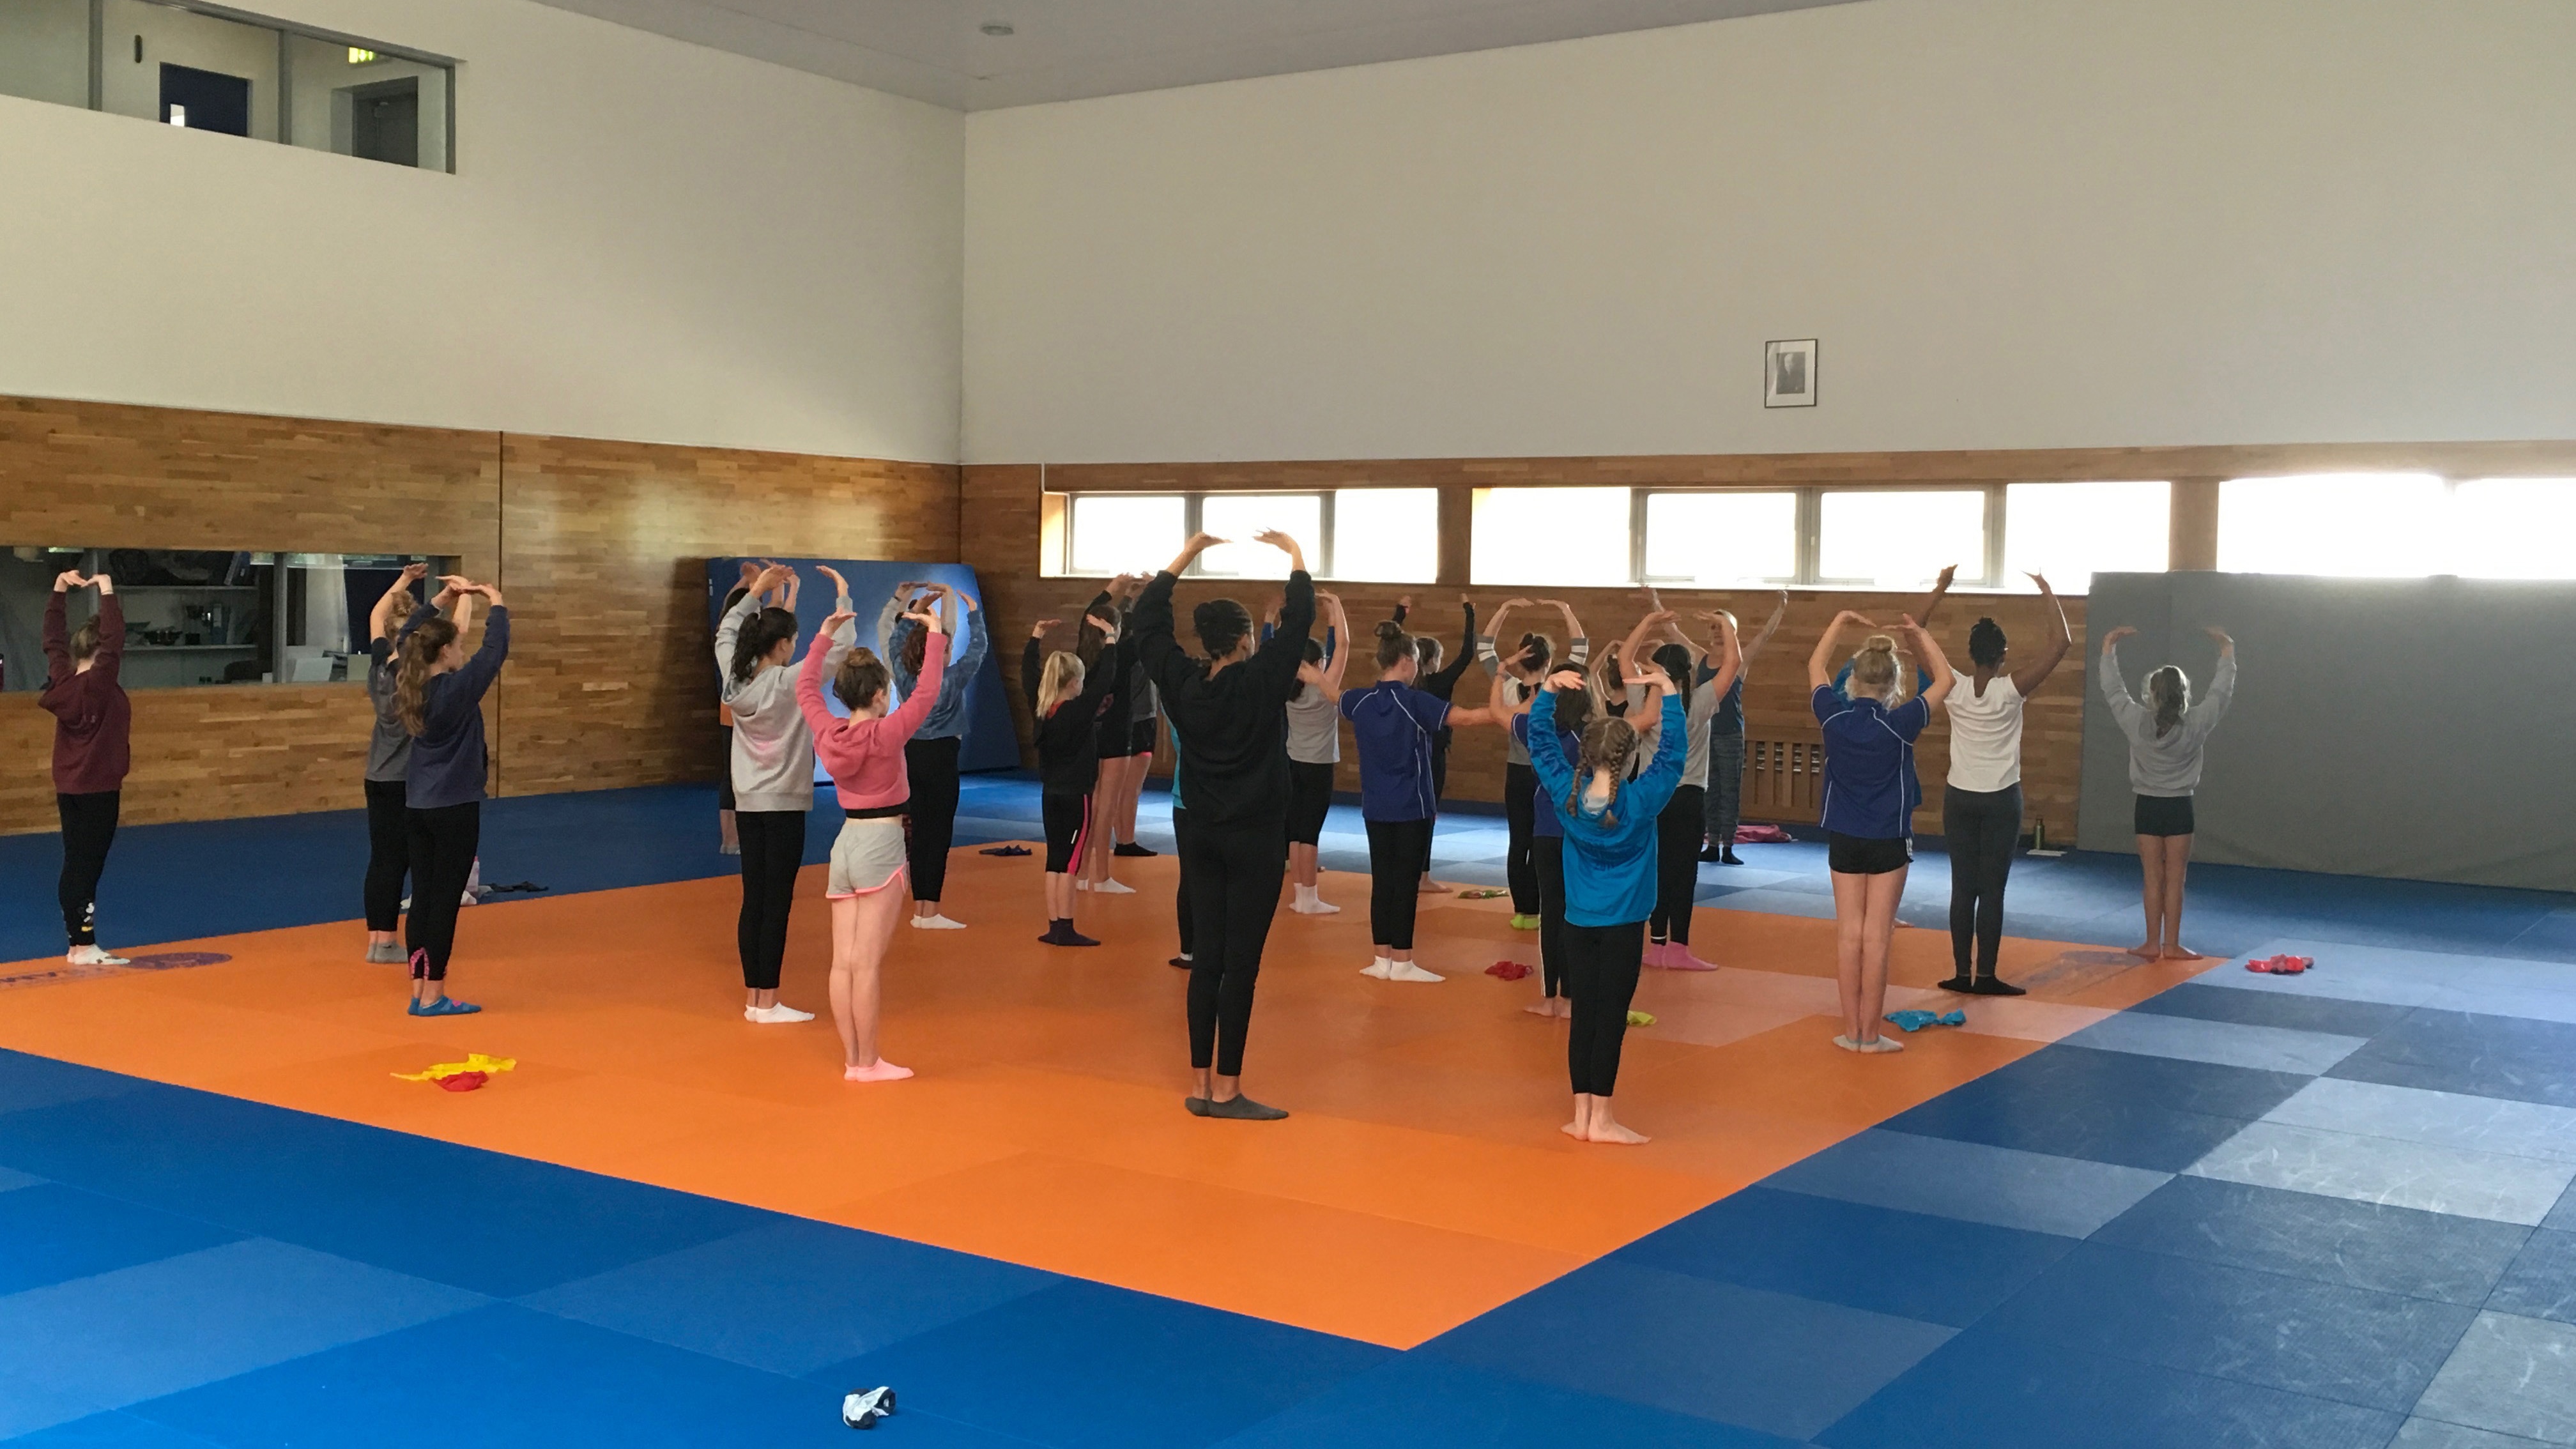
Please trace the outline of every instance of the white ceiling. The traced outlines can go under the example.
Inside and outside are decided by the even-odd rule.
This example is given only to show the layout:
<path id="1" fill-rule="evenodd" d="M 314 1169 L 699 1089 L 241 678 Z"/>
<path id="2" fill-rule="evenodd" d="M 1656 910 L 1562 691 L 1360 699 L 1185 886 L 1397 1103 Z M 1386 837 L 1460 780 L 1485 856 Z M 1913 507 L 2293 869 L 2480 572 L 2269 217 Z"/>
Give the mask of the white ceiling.
<path id="1" fill-rule="evenodd" d="M 544 0 L 560 8 L 958 109 L 978 110 L 1502 47 L 1816 7 L 1850 0 Z M 1016 33 L 1002 38 L 980 33 L 985 23 L 1008 23 Z"/>

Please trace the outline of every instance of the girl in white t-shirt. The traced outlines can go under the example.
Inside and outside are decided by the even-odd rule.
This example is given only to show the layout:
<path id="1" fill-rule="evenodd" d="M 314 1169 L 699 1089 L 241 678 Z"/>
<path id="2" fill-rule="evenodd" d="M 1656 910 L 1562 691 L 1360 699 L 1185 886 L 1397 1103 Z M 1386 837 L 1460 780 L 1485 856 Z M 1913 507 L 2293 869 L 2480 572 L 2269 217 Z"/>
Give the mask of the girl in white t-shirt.
<path id="1" fill-rule="evenodd" d="M 2011 669 L 2006 633 L 1989 617 L 1979 619 L 1969 632 L 1968 653 L 1974 673 L 1958 673 L 1944 703 L 1950 723 L 1949 767 L 1943 805 L 1943 830 L 1951 867 L 1952 895 L 1950 916 L 1955 975 L 1937 984 L 1945 991 L 2019 997 L 2024 989 L 2002 982 L 1997 975 L 2004 891 L 2022 820 L 2021 743 L 2025 700 L 2050 676 L 2069 650 L 2070 634 L 2063 608 L 2044 578 L 2033 573 L 2052 625 L 2048 638 L 2029 661 Z"/>

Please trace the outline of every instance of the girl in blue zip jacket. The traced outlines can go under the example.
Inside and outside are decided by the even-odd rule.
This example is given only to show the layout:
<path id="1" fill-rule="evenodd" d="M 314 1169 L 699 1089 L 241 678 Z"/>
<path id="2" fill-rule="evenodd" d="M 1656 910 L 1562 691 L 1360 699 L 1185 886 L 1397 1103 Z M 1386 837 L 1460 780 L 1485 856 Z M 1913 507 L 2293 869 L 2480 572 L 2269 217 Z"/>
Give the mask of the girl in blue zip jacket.
<path id="1" fill-rule="evenodd" d="M 1636 779 L 1627 779 L 1642 737 L 1628 718 L 1596 715 L 1581 732 L 1578 759 L 1569 762 L 1554 726 L 1557 693 L 1584 689 L 1583 676 L 1569 669 L 1550 676 L 1530 711 L 1529 746 L 1533 770 L 1563 829 L 1564 918 L 1563 953 L 1572 1008 L 1568 1055 L 1575 1114 L 1563 1130 L 1582 1141 L 1636 1145 L 1649 1139 L 1614 1120 L 1612 1101 L 1627 1019 L 1642 964 L 1645 925 L 1656 903 L 1657 820 L 1679 783 L 1685 762 L 1687 731 L 1682 702 L 1665 672 L 1649 663 L 1626 674 L 1625 682 L 1648 690 L 1635 716 L 1661 719 L 1654 760 Z"/>

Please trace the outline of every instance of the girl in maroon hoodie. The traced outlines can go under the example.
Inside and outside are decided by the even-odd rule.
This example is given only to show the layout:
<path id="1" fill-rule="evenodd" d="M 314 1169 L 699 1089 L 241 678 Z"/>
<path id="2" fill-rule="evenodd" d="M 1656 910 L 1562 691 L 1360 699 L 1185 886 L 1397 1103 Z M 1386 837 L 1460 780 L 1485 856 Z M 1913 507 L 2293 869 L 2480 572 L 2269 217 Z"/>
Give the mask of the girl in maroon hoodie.
<path id="1" fill-rule="evenodd" d="M 39 703 L 57 719 L 51 766 L 65 851 L 58 894 L 69 941 L 68 962 L 74 966 L 128 964 L 98 947 L 95 931 L 95 895 L 118 821 L 121 785 L 129 767 L 130 706 L 119 679 L 125 632 L 120 605 L 109 575 L 84 576 L 74 569 L 57 576 L 45 616 L 44 643 L 49 675 Z M 66 595 L 70 589 L 94 586 L 100 591 L 97 612 L 75 631 L 67 630 Z"/>

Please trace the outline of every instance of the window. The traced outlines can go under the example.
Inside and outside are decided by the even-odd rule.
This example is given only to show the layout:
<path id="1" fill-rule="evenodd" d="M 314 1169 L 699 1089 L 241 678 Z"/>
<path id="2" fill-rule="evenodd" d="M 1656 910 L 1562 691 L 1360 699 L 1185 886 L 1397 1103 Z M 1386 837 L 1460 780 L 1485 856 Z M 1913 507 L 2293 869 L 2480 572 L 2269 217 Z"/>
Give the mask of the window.
<path id="1" fill-rule="evenodd" d="M 2040 572 L 2062 594 L 2088 593 L 2093 574 L 2113 572 L 2162 572 L 2170 566 L 2170 484 L 2161 482 L 2013 483 L 2005 488 L 2006 564 L 2002 586 L 2027 591 L 2035 589 L 2026 575 Z"/>
<path id="2" fill-rule="evenodd" d="M 0 0 L 0 93 L 152 120 L 175 128 L 223 133 L 424 169 L 452 171 L 454 62 L 446 58 L 178 0 Z"/>
<path id="3" fill-rule="evenodd" d="M 1648 493 L 1644 513 L 1643 575 L 1650 581 L 1721 587 L 1752 583 L 1786 583 L 1798 580 L 1798 495 L 1794 492 L 1709 491 Z"/>
<path id="4" fill-rule="evenodd" d="M 1944 567 L 1957 565 L 1959 584 L 1992 584 L 1986 555 L 1989 489 L 1827 490 L 1820 499 L 1817 582 L 1885 588 L 1931 583 Z"/>
<path id="5" fill-rule="evenodd" d="M 2495 478 L 2459 482 L 2452 493 L 2452 573 L 2476 578 L 2576 579 L 2576 553 L 2570 550 L 2569 539 L 2576 536 L 2576 478 Z"/>
<path id="6" fill-rule="evenodd" d="M 1253 540 L 1264 528 L 1284 531 L 1300 541 L 1309 571 L 1318 577 L 1390 583 L 1428 583 L 1437 579 L 1439 559 L 1439 497 L 1436 489 L 1341 489 L 1327 493 L 1051 494 L 1040 524 L 1045 573 L 1096 575 L 1161 570 L 1193 533 L 1206 532 L 1230 541 L 1206 551 L 1190 571 L 1193 577 L 1281 579 L 1287 575 L 1287 556 Z"/>
<path id="7" fill-rule="evenodd" d="M 1201 498 L 1197 530 L 1230 540 L 1201 554 L 1194 572 L 1199 575 L 1245 578 L 1285 579 L 1289 571 L 1287 554 L 1252 540 L 1264 529 L 1278 529 L 1296 538 L 1305 552 L 1310 572 L 1322 568 L 1324 499 L 1319 494 L 1286 495 L 1212 495 Z"/>
<path id="8" fill-rule="evenodd" d="M 1384 583 L 1433 583 L 1439 570 L 1439 491 L 1426 489 L 1343 489 L 1334 493 L 1329 555 L 1324 565 L 1329 578 Z"/>
<path id="9" fill-rule="evenodd" d="M 54 576 L 67 568 L 111 575 L 127 628 L 120 679 L 129 690 L 229 684 L 345 682 L 367 676 L 370 614 L 409 563 L 443 564 L 423 556 L 144 549 L 127 547 L 21 546 L 0 554 L 0 648 L 34 649 Z M 47 678 L 45 660 L 32 653 L 0 660 L 0 689 L 38 690 Z M 74 625 L 89 616 L 99 596 L 83 589 L 65 601 Z M 416 600 L 436 591 L 435 582 L 413 587 Z"/>
<path id="10" fill-rule="evenodd" d="M 14 0 L 0 6 L 0 94 L 73 106 L 90 107 L 90 0 Z"/>
<path id="11" fill-rule="evenodd" d="M 2442 478 L 2421 474 L 2337 474 L 2227 480 L 2220 488 L 2218 564 L 2220 571 L 2354 577 L 2419 577 L 2449 571 L 2449 487 Z"/>
<path id="12" fill-rule="evenodd" d="M 1080 494 L 1072 497 L 1068 569 L 1078 575 L 1150 574 L 1167 566 L 1190 536 L 1187 518 L 1189 500 L 1180 495 Z"/>
<path id="13" fill-rule="evenodd" d="M 1477 585 L 1542 586 L 1615 586 L 1633 581 L 1631 489 L 1615 487 L 1506 487 L 1475 490 L 1471 533 L 1472 582 Z"/>

